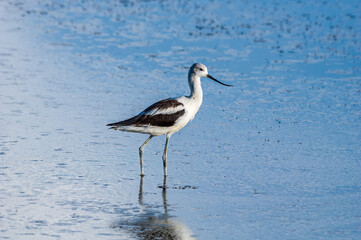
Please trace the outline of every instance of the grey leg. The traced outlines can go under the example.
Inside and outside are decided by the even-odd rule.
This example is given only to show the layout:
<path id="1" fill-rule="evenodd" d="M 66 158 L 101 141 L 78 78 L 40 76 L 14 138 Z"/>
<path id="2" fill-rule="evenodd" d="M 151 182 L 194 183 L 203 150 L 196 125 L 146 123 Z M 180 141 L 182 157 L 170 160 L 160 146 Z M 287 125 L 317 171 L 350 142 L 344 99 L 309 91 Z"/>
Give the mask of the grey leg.
<path id="1" fill-rule="evenodd" d="M 169 141 L 171 134 L 167 134 L 166 136 L 166 140 L 165 147 L 162 159 L 163 159 L 163 166 L 164 172 L 164 176 L 167 176 L 167 152 Z"/>
<path id="2" fill-rule="evenodd" d="M 143 151 L 145 147 L 146 144 L 150 141 L 153 136 L 151 134 L 148 139 L 143 143 L 139 149 L 140 160 L 141 176 L 144 176 L 143 165 Z"/>
<path id="3" fill-rule="evenodd" d="M 162 193 L 163 203 L 164 211 L 166 219 L 168 218 L 167 205 L 167 191 L 166 193 L 167 187 L 166 183 L 167 177 L 168 176 L 164 176 L 163 184 L 163 188 Z"/>

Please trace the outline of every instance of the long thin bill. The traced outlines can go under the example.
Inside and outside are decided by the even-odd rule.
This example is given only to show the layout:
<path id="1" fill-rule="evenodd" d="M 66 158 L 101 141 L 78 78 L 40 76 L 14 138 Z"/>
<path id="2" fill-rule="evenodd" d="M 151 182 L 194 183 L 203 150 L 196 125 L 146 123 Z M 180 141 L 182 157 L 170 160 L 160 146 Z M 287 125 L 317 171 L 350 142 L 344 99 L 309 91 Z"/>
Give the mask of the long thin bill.
<path id="1" fill-rule="evenodd" d="M 232 85 L 226 84 L 219 81 L 212 77 L 211 75 L 207 74 L 207 77 L 213 80 L 218 83 L 223 85 L 226 86 L 230 87 L 234 85 Z"/>

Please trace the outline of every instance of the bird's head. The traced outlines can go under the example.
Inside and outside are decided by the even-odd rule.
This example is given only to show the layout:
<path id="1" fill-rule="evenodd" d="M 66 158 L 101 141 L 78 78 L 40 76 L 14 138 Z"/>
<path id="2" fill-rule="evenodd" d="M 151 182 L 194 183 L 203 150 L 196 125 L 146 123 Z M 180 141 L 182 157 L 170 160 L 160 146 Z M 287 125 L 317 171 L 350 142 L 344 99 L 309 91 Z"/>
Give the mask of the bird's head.
<path id="1" fill-rule="evenodd" d="M 195 76 L 200 78 L 201 77 L 206 77 L 212 79 L 212 80 L 225 86 L 233 86 L 221 82 L 217 80 L 210 75 L 208 74 L 208 70 L 206 66 L 204 64 L 198 63 L 196 63 L 192 65 L 189 71 L 189 75 L 191 76 Z"/>

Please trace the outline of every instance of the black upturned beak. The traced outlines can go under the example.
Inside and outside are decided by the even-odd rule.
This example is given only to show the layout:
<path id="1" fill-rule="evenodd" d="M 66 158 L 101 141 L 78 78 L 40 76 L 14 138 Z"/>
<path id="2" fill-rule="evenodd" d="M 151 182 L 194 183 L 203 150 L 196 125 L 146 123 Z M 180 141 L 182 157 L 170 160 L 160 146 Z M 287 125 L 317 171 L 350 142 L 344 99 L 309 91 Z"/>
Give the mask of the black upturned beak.
<path id="1" fill-rule="evenodd" d="M 234 85 L 232 85 L 226 84 L 219 81 L 212 77 L 211 75 L 207 74 L 207 77 L 213 80 L 218 83 L 223 85 L 226 86 L 230 87 Z"/>

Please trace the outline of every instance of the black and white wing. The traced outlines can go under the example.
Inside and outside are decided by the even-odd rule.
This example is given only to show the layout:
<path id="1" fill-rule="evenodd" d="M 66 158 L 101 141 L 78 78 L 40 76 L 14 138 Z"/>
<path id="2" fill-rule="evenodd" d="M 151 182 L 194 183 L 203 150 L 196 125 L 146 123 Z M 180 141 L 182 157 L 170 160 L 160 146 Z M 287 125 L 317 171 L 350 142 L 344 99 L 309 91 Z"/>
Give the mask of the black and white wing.
<path id="1" fill-rule="evenodd" d="M 136 116 L 123 121 L 108 124 L 107 126 L 111 126 L 111 129 L 118 129 L 126 126 L 141 127 L 150 126 L 165 127 L 169 127 L 174 125 L 178 118 L 182 116 L 185 112 L 184 105 L 176 99 L 172 98 L 168 98 L 155 103 L 147 108 L 142 112 Z"/>

